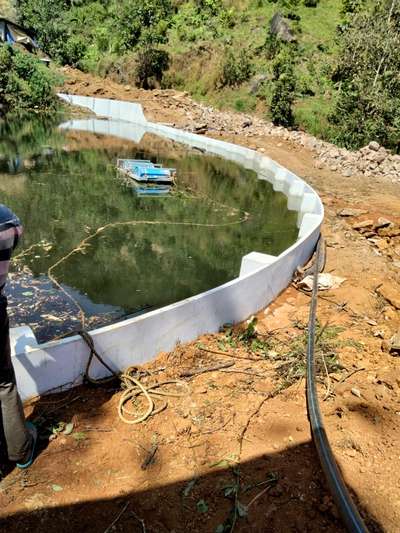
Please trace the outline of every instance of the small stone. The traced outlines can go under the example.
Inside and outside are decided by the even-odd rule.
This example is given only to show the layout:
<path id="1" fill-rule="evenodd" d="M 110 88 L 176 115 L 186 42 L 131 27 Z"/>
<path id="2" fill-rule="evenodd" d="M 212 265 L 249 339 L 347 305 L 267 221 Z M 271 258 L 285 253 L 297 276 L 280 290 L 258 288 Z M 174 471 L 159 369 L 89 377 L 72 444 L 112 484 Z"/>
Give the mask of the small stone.
<path id="1" fill-rule="evenodd" d="M 386 353 L 390 352 L 391 347 L 391 343 L 389 341 L 385 340 L 383 340 L 381 344 L 381 350 Z"/>
<path id="2" fill-rule="evenodd" d="M 370 150 L 377 151 L 381 148 L 380 147 L 379 143 L 375 141 L 371 141 L 368 145 L 368 147 Z"/>
<path id="3" fill-rule="evenodd" d="M 345 177 L 350 177 L 354 174 L 353 173 L 352 169 L 348 167 L 343 170 L 342 175 Z"/>
<path id="4" fill-rule="evenodd" d="M 400 310 L 400 290 L 396 288 L 393 284 L 390 284 L 386 282 L 376 289 L 376 292 L 380 295 L 392 305 L 396 309 Z"/>
<path id="5" fill-rule="evenodd" d="M 378 164 L 382 163 L 386 158 L 386 154 L 380 151 L 374 154 L 374 161 Z"/>
<path id="6" fill-rule="evenodd" d="M 365 228 L 372 227 L 374 223 L 373 220 L 369 220 L 371 219 L 355 223 L 352 227 L 352 228 L 357 230 Z"/>
<path id="7" fill-rule="evenodd" d="M 361 392 L 356 388 L 352 388 L 351 391 L 351 393 L 355 396 L 359 398 L 361 398 Z"/>
<path id="8" fill-rule="evenodd" d="M 382 311 L 384 318 L 387 321 L 392 321 L 397 320 L 397 311 L 391 306 L 385 306 L 385 307 Z"/>
<path id="9" fill-rule="evenodd" d="M 194 127 L 194 129 L 195 133 L 200 134 L 205 133 L 208 129 L 208 125 L 204 123 L 200 124 L 196 124 Z"/>
<path id="10" fill-rule="evenodd" d="M 400 355 L 400 332 L 399 332 L 392 337 L 390 341 L 390 350 L 389 350 L 391 354 L 395 354 Z"/>
<path id="11" fill-rule="evenodd" d="M 400 226 L 398 226 L 392 225 L 378 230 L 379 235 L 394 238 L 392 237 L 396 237 L 400 236 Z"/>
<path id="12" fill-rule="evenodd" d="M 375 244 L 378 249 L 382 251 L 386 250 L 389 246 L 389 245 L 386 240 L 382 239 L 379 239 Z"/>
<path id="13" fill-rule="evenodd" d="M 343 208 L 342 210 L 338 212 L 338 215 L 342 217 L 355 217 L 363 215 L 368 213 L 368 211 L 367 210 L 352 208 Z"/>
<path id="14" fill-rule="evenodd" d="M 383 217 L 380 217 L 374 227 L 376 228 L 374 229 L 378 229 L 390 226 L 391 225 L 393 225 L 392 221 L 389 220 Z"/>

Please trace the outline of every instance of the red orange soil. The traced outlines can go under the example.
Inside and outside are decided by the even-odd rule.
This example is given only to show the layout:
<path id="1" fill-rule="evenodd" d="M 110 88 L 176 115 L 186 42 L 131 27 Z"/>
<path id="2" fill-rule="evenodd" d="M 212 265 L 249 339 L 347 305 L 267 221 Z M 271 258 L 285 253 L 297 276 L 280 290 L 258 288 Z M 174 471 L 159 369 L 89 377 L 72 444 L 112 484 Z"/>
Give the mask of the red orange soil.
<path id="1" fill-rule="evenodd" d="M 225 369 L 250 373 L 209 372 L 189 379 L 190 394 L 182 398 L 170 398 L 168 408 L 139 426 L 124 425 L 117 417 L 118 391 L 82 387 L 57 397 L 46 397 L 27 407 L 27 413 L 34 418 L 40 415 L 50 422 L 74 422 L 73 432 L 46 443 L 33 466 L 25 473 L 13 471 L 0 483 L 0 524 L 3 531 L 85 531 L 212 532 L 227 519 L 234 505 L 235 486 L 243 517 L 237 517 L 235 532 L 340 531 L 344 530 L 326 487 L 310 437 L 302 380 L 275 394 L 282 380 L 276 373 L 280 355 L 295 345 L 307 321 L 309 297 L 290 286 L 269 309 L 258 314 L 258 340 L 271 342 L 271 353 L 266 358 L 254 355 L 241 341 L 235 349 L 229 344 L 225 333 L 205 337 L 189 345 L 178 346 L 172 354 L 163 354 L 146 369 L 155 372 L 153 379 L 163 380 L 194 367 L 203 367 L 223 361 L 235 361 L 235 366 Z M 327 400 L 327 379 L 321 379 L 320 396 L 330 441 L 345 478 L 371 531 L 398 532 L 400 523 L 399 440 L 400 400 L 400 359 L 389 353 L 389 339 L 400 330 L 400 311 L 392 304 L 400 297 L 399 236 L 379 235 L 372 241 L 352 227 L 356 221 L 383 217 L 400 222 L 400 186 L 383 180 L 358 177 L 344 178 L 328 170 L 316 170 L 312 154 L 306 149 L 272 137 L 245 137 L 231 133 L 221 137 L 261 150 L 311 183 L 322 197 L 326 210 L 324 233 L 328 246 L 326 271 L 347 279 L 340 288 L 323 294 L 319 301 L 318 320 L 329 328 L 342 327 L 332 345 L 343 368 L 331 375 Z M 179 124 L 187 120 L 176 103 L 189 98 L 172 92 L 143 92 L 75 73 L 65 89 L 83 94 L 139 100 L 153 119 Z M 368 211 L 359 217 L 344 218 L 337 214 L 345 206 Z M 201 346 L 258 360 L 236 359 L 200 350 Z M 392 292 L 391 304 L 378 291 L 382 283 Z M 144 469 L 143 464 L 157 445 L 153 461 Z"/>

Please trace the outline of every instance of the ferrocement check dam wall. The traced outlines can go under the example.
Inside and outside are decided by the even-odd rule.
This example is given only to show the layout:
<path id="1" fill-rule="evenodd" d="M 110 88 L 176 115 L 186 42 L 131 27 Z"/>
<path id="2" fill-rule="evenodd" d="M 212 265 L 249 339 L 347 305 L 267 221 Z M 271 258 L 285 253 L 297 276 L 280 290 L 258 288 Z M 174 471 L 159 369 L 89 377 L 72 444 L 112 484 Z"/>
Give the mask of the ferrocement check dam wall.
<path id="1" fill-rule="evenodd" d="M 74 95 L 60 94 L 60 98 L 73 105 L 87 108 L 101 118 L 93 118 L 69 121 L 60 127 L 67 129 L 77 129 L 116 136 L 138 142 L 144 133 L 149 132 L 233 161 L 256 172 L 259 179 L 270 181 L 274 190 L 283 192 L 288 197 L 288 208 L 297 211 L 299 232 L 297 241 L 277 257 L 250 250 L 242 259 L 238 277 L 216 288 L 134 318 L 128 319 L 90 332 L 97 350 L 104 360 L 117 372 L 131 365 L 140 365 L 156 357 L 159 352 L 172 350 L 178 342 L 188 342 L 205 333 L 216 332 L 224 323 L 237 323 L 244 320 L 272 302 L 280 292 L 288 286 L 296 269 L 305 264 L 312 254 L 319 236 L 324 214 L 322 202 L 314 190 L 297 176 L 267 157 L 251 149 L 147 121 L 140 104 L 120 101 Z M 11 329 L 11 340 L 14 366 L 21 395 L 24 400 L 57 388 L 80 385 L 89 354 L 87 346 L 80 336 L 72 336 L 68 338 L 39 345 L 31 329 L 26 326 Z M 107 370 L 94 359 L 90 374 L 96 379 L 105 377 Z"/>

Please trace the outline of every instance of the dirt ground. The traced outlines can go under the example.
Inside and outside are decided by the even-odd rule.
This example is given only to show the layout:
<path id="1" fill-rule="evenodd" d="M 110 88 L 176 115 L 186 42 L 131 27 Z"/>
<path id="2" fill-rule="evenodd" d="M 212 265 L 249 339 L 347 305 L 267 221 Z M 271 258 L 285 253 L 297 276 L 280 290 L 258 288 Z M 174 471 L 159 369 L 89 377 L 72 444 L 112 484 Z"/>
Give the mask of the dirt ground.
<path id="1" fill-rule="evenodd" d="M 270 307 L 259 312 L 254 332 L 249 324 L 204 337 L 191 344 L 178 346 L 172 353 L 162 355 L 144 368 L 150 375 L 142 380 L 153 383 L 177 378 L 188 383 L 181 396 L 168 398 L 168 407 L 139 425 L 123 424 L 116 413 L 121 392 L 111 386 L 107 388 L 82 387 L 33 402 L 25 408 L 29 417 L 41 424 L 40 452 L 33 466 L 26 472 L 11 471 L 0 483 L 0 531 L 76 531 L 219 532 L 229 531 L 256 532 L 338 532 L 344 529 L 325 483 L 311 439 L 306 409 L 303 352 L 310 297 L 291 286 Z M 328 362 L 329 379 L 321 369 L 319 391 L 328 434 L 339 466 L 370 531 L 398 532 L 400 520 L 399 441 L 400 392 L 400 353 L 391 350 L 391 338 L 400 331 L 400 186 L 383 180 L 354 176 L 346 179 L 331 171 L 316 169 L 312 152 L 274 137 L 250 137 L 220 132 L 215 135 L 262 151 L 314 185 L 325 205 L 326 215 L 323 231 L 327 244 L 326 272 L 346 279 L 338 289 L 320 292 L 318 314 L 320 326 L 320 352 Z M 186 121 L 185 112 L 180 113 L 181 94 L 141 91 L 70 72 L 67 91 L 141 101 L 149 118 L 180 125 Z M 224 363 L 226 368 L 185 377 L 180 376 L 191 369 L 201 370 Z M 358 209 L 349 216 L 339 215 L 344 208 Z"/>

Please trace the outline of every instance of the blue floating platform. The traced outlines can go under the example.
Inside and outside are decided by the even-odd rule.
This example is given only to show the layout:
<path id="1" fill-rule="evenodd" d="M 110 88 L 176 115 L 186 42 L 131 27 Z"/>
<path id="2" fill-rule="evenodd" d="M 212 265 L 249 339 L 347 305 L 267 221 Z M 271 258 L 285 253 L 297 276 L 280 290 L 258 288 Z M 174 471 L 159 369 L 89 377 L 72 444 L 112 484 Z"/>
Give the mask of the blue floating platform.
<path id="1" fill-rule="evenodd" d="M 172 168 L 164 168 L 160 165 L 155 164 L 148 160 L 122 159 L 117 159 L 117 168 L 120 172 L 133 179 L 134 181 L 142 183 L 160 183 L 173 185 L 176 173 L 176 170 Z"/>

